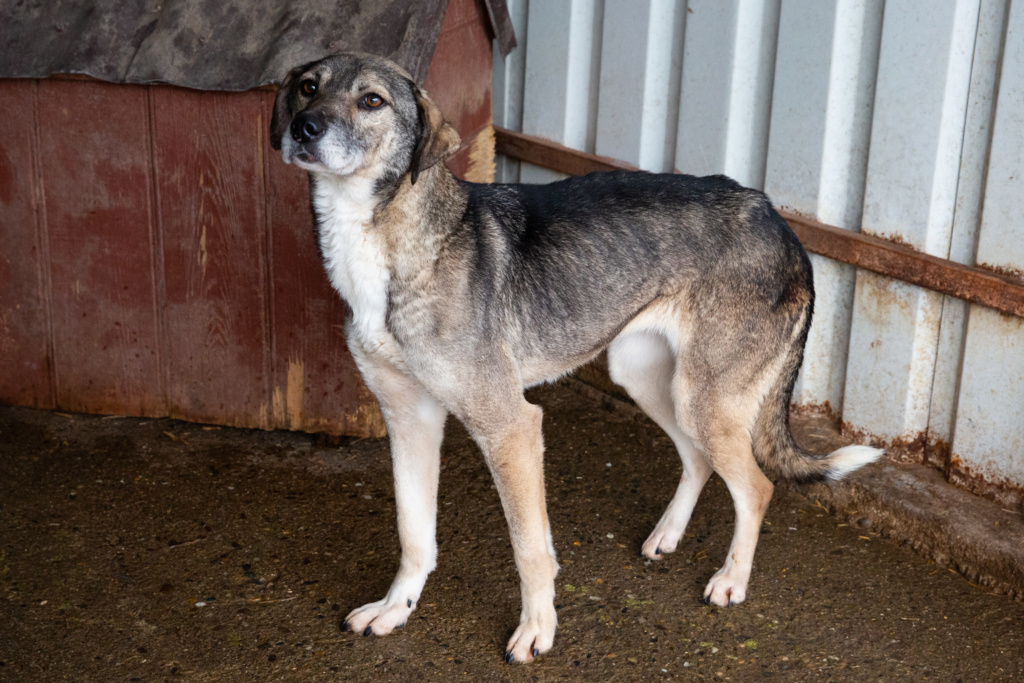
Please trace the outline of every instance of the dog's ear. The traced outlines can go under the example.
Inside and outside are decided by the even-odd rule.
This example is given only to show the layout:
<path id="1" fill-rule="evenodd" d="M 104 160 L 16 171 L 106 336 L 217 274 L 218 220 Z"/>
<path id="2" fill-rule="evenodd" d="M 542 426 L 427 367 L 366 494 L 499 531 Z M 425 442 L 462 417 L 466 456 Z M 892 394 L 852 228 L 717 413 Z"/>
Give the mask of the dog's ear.
<path id="1" fill-rule="evenodd" d="M 413 89 L 416 101 L 420 126 L 419 137 L 412 156 L 411 169 L 411 182 L 415 183 L 419 174 L 457 151 L 461 144 L 460 136 L 453 126 L 446 120 L 440 110 L 420 88 L 413 84 Z"/>
<path id="2" fill-rule="evenodd" d="M 276 97 L 270 125 L 270 145 L 275 150 L 280 150 L 283 136 L 287 132 L 287 128 L 290 122 L 288 115 L 288 102 L 291 92 L 291 86 L 295 78 L 305 71 L 309 67 L 305 65 L 291 70 L 280 85 Z"/>

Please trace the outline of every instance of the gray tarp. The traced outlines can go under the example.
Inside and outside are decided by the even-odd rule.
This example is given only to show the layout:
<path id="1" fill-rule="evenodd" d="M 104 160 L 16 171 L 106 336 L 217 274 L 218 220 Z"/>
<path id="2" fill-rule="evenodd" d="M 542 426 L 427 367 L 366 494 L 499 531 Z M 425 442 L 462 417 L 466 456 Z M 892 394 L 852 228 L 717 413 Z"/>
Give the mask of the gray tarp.
<path id="1" fill-rule="evenodd" d="M 290 67 L 342 50 L 360 50 L 388 56 L 402 65 L 420 82 L 425 78 L 449 0 L 170 0 L 0 0 L 0 78 L 39 78 L 59 73 L 78 73 L 117 83 L 167 83 L 199 89 L 242 90 L 280 80 Z M 498 8 L 488 7 L 492 15 L 497 8 L 502 22 L 510 24 L 503 1 Z M 498 39 L 504 50 L 510 36 Z"/>

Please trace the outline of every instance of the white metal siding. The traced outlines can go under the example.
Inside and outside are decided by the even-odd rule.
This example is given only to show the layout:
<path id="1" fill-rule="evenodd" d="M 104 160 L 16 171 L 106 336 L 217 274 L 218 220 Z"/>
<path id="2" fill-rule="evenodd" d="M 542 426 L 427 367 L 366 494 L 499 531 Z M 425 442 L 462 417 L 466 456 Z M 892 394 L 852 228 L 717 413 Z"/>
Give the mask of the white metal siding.
<path id="1" fill-rule="evenodd" d="M 927 253 L 961 262 L 1024 272 L 1024 3 L 1005 0 L 583 0 L 509 0 L 521 48 L 495 63 L 495 123 L 580 149 L 625 160 L 650 170 L 699 174 L 724 173 L 767 192 L 778 205 L 839 227 L 897 240 Z M 1024 321 L 813 255 L 817 296 L 815 318 L 794 400 L 802 405 L 827 406 L 853 428 L 892 441 L 924 438 L 951 445 L 951 472 L 1024 487 Z M 505 160 L 499 164 L 499 181 L 543 182 L 559 177 L 555 172 Z"/>
<path id="2" fill-rule="evenodd" d="M 988 481 L 1024 483 L 1024 319 L 1009 316 L 978 306 L 971 306 L 953 432 L 954 473 L 960 470 L 982 476 Z M 1024 3 L 1017 1 L 1010 6 L 999 85 L 988 90 L 998 92 L 985 187 L 981 225 L 977 238 L 977 262 L 1019 273 L 1024 272 Z M 995 20 L 989 20 L 986 40 L 995 40 L 999 27 Z M 993 14 L 998 14 L 1005 2 L 993 3 Z"/>

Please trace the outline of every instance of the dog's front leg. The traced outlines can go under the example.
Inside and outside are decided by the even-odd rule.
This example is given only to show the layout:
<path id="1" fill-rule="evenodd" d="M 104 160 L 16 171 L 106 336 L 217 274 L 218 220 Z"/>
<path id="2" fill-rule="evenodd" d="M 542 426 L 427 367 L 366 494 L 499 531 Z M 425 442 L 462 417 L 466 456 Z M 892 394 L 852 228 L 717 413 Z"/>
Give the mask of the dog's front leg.
<path id="1" fill-rule="evenodd" d="M 558 569 L 551 537 L 544 492 L 543 463 L 542 410 L 520 398 L 520 404 L 504 410 L 502 423 L 471 430 L 482 449 L 498 490 L 509 527 L 515 560 L 521 579 L 522 610 L 519 625 L 508 643 L 505 656 L 507 662 L 529 662 L 552 647 L 557 621 L 554 605 L 554 579 Z"/>
<path id="2" fill-rule="evenodd" d="M 416 380 L 385 364 L 373 363 L 360 353 L 354 353 L 366 382 L 378 399 L 386 422 L 391 448 L 399 538 L 402 552 L 399 570 L 386 596 L 381 600 L 359 607 L 346 617 L 343 628 L 368 636 L 372 633 L 382 636 L 405 624 L 416 605 L 428 575 L 435 568 L 437 555 L 436 534 L 437 494 L 439 474 L 440 449 L 447 412 Z"/>

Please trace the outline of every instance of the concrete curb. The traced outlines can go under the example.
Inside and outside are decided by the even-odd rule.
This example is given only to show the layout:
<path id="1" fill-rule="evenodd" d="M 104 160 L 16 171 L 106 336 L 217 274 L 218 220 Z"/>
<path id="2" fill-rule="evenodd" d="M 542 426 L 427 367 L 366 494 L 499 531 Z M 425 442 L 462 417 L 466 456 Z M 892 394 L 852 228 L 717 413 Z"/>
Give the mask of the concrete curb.
<path id="1" fill-rule="evenodd" d="M 939 471 L 925 465 L 903 464 L 884 459 L 841 482 L 800 486 L 784 483 L 783 487 L 819 501 L 834 513 L 854 523 L 864 524 L 867 519 L 871 527 L 890 539 L 909 546 L 921 554 L 964 575 L 971 582 L 1018 599 L 1024 598 L 1024 518 L 1019 514 L 1002 509 L 995 503 L 958 488 L 946 482 Z"/>

